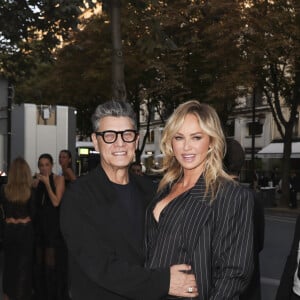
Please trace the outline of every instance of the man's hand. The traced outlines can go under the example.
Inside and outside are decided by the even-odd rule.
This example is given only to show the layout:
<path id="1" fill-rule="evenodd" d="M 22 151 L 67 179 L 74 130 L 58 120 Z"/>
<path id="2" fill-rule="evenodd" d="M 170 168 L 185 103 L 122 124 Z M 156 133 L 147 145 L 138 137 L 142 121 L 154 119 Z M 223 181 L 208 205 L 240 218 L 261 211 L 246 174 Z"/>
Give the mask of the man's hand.
<path id="1" fill-rule="evenodd" d="M 170 268 L 170 280 L 169 295 L 171 295 L 181 297 L 188 297 L 192 298 L 198 296 L 197 284 L 196 283 L 194 274 L 190 274 L 191 267 L 187 265 L 183 264 L 179 265 L 175 265 Z"/>

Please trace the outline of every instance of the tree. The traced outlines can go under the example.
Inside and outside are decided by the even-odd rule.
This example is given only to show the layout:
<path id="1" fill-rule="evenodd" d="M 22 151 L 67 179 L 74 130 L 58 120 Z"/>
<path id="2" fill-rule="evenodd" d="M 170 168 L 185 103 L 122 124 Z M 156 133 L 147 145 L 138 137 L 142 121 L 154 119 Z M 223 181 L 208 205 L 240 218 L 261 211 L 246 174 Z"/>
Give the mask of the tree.
<path id="1" fill-rule="evenodd" d="M 50 2 L 45 0 L 39 1 L 30 0 L 10 1 L 2 0 L 0 3 L 0 30 L 1 34 L 0 43 L 0 68 L 2 73 L 11 81 L 15 83 L 25 77 L 30 76 L 31 72 L 38 63 L 51 60 L 53 51 L 63 40 L 67 38 L 72 31 L 77 28 L 79 21 L 78 17 L 81 13 L 80 9 L 85 7 L 84 0 L 64 1 L 55 0 Z M 93 5 L 92 1 L 85 2 Z"/>
<path id="2" fill-rule="evenodd" d="M 284 144 L 282 167 L 282 201 L 287 205 L 289 198 L 289 181 L 291 165 L 290 157 L 294 126 L 297 122 L 298 110 L 300 103 L 300 42 L 299 1 L 279 1 L 253 1 L 252 5 L 246 10 L 246 15 L 248 28 L 245 32 L 244 49 L 253 80 L 253 87 L 261 88 L 264 96 L 268 103 L 272 113 L 275 122 Z"/>
<path id="3" fill-rule="evenodd" d="M 102 15 L 94 18 L 89 19 L 85 25 L 84 29 L 75 33 L 71 42 L 56 53 L 56 60 L 52 63 L 44 64 L 40 64 L 31 78 L 26 81 L 22 84 L 17 86 L 17 93 L 22 99 L 39 104 L 47 103 L 73 106 L 77 108 L 77 114 L 79 134 L 86 135 L 91 132 L 90 119 L 92 113 L 98 104 L 111 98 L 111 91 L 110 87 L 111 79 L 111 59 L 110 28 L 106 21 L 106 16 Z"/>
<path id="4" fill-rule="evenodd" d="M 121 29 L 120 22 L 121 24 L 121 0 L 106 0 L 102 2 L 104 2 L 104 6 L 109 13 L 110 17 L 111 30 L 112 44 L 112 99 L 117 100 L 126 101 L 127 96 L 126 95 L 126 89 L 124 77 L 124 63 L 122 46 Z"/>
<path id="5" fill-rule="evenodd" d="M 213 102 L 218 101 L 216 108 L 224 103 L 224 108 L 234 107 L 228 99 L 235 99 L 239 93 L 252 91 L 254 96 L 259 90 L 267 101 L 284 143 L 283 164 L 283 199 L 288 202 L 289 190 L 289 179 L 291 146 L 293 134 L 293 127 L 297 120 L 297 113 L 300 101 L 299 96 L 299 56 L 300 50 L 299 1 L 290 1 L 280 0 L 276 1 L 260 0 L 247 1 L 217 0 L 203 1 L 202 9 L 203 17 L 202 30 L 199 41 L 203 46 L 198 48 L 203 52 L 195 52 L 195 56 L 190 57 L 197 62 L 201 58 L 202 69 L 199 68 L 199 79 L 206 84 L 207 88 L 203 90 L 205 97 L 210 98 Z M 243 86 L 244 90 L 238 90 L 239 86 Z"/>

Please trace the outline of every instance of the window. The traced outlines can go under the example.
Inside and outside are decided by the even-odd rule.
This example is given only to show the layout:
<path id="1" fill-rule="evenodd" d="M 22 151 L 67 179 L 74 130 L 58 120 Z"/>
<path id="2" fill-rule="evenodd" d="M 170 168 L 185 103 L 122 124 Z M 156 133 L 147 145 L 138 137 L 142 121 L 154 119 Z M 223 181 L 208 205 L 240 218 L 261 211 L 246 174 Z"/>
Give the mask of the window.
<path id="1" fill-rule="evenodd" d="M 154 142 L 154 130 L 150 130 L 150 131 L 147 138 L 147 143 L 149 144 L 153 144 Z"/>
<path id="2" fill-rule="evenodd" d="M 256 135 L 261 135 L 263 132 L 263 125 L 259 122 L 250 122 L 252 123 L 248 123 L 248 134 L 249 136 Z"/>

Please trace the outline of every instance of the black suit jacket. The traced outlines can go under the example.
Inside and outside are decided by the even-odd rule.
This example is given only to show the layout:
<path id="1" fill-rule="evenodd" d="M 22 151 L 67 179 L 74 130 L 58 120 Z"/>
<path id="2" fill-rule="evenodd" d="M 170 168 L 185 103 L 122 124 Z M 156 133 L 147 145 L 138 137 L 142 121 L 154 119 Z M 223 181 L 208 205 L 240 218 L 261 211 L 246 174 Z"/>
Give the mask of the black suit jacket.
<path id="1" fill-rule="evenodd" d="M 285 265 L 284 270 L 281 277 L 280 284 L 277 291 L 276 300 L 287 300 L 291 299 L 292 291 L 293 286 L 294 276 L 297 266 L 297 258 L 299 245 L 300 235 L 300 216 L 298 216 L 295 227 L 294 237 L 292 245 Z"/>
<path id="2" fill-rule="evenodd" d="M 70 260 L 71 292 L 73 300 L 80 300 L 84 299 L 91 300 L 151 299 L 158 299 L 168 292 L 170 276 L 169 270 L 161 270 L 151 271 L 143 268 L 144 258 L 142 244 L 135 240 L 130 221 L 122 206 L 116 200 L 116 196 L 111 184 L 103 169 L 99 166 L 85 176 L 79 179 L 68 188 L 62 200 L 61 209 L 61 230 L 68 246 Z M 153 196 L 154 192 L 151 182 L 140 176 L 130 175 L 130 182 L 134 183 L 144 197 L 141 199 L 144 209 Z"/>
<path id="3" fill-rule="evenodd" d="M 176 206 L 166 207 L 163 214 L 163 223 L 160 219 L 158 237 L 154 246 L 149 244 L 148 234 L 145 239 L 149 247 L 155 247 L 155 254 L 148 258 L 150 266 L 160 266 L 161 262 L 167 260 L 167 257 L 177 252 L 178 263 L 191 263 L 192 271 L 195 274 L 199 293 L 198 300 L 218 300 L 223 299 L 236 300 L 249 282 L 253 268 L 253 194 L 247 189 L 234 182 L 224 182 L 212 204 L 209 197 L 205 195 L 205 183 L 202 175 L 197 183 L 190 191 L 187 197 L 183 199 L 183 207 Z M 180 244 L 169 241 L 170 231 L 177 231 L 176 238 L 172 235 L 175 240 L 180 240 Z M 155 202 L 146 213 L 147 225 L 151 223 L 150 219 Z M 158 200 L 164 196 L 157 196 Z"/>

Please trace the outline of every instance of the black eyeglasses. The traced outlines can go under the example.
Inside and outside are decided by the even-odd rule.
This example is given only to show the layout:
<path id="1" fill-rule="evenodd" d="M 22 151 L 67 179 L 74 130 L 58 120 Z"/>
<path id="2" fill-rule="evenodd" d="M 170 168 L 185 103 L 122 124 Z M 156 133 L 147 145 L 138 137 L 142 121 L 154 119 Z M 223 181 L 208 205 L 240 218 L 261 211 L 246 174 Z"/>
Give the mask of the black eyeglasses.
<path id="1" fill-rule="evenodd" d="M 105 143 L 110 144 L 114 143 L 117 139 L 118 135 L 120 134 L 123 141 L 127 143 L 131 143 L 135 141 L 137 139 L 138 133 L 134 130 L 133 130 L 127 129 L 129 130 L 120 131 L 116 131 L 110 130 L 99 132 L 95 132 L 96 137 L 97 136 L 101 136 L 103 139 Z"/>

